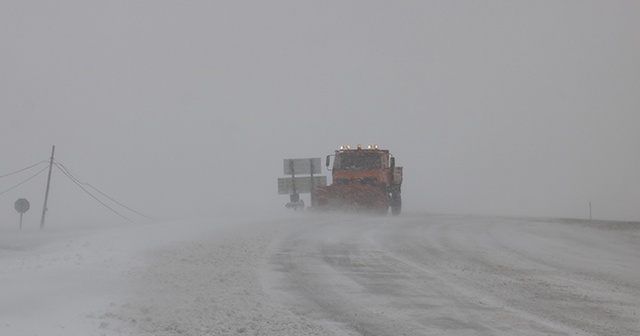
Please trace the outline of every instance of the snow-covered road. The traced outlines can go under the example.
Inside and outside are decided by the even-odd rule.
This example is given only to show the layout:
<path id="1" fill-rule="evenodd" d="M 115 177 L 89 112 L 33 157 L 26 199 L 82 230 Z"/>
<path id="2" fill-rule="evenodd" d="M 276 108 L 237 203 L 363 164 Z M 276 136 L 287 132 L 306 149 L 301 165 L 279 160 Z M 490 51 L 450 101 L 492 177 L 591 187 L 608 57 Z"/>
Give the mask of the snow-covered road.
<path id="1" fill-rule="evenodd" d="M 640 328 L 640 226 L 622 223 L 595 223 L 572 221 L 440 216 L 407 216 L 403 218 L 334 218 L 308 226 L 302 226 L 282 238 L 270 258 L 271 277 L 269 291 L 284 305 L 303 316 L 340 323 L 346 332 L 360 335 L 639 335 Z"/>
<path id="2" fill-rule="evenodd" d="M 500 218 L 467 216 L 405 215 L 398 218 L 301 214 L 278 217 L 235 217 L 204 221 L 90 229 L 66 229 L 38 231 L 2 231 L 0 242 L 0 335 L 155 335 L 589 335 L 637 335 L 640 330 L 640 227 L 638 223 Z"/>

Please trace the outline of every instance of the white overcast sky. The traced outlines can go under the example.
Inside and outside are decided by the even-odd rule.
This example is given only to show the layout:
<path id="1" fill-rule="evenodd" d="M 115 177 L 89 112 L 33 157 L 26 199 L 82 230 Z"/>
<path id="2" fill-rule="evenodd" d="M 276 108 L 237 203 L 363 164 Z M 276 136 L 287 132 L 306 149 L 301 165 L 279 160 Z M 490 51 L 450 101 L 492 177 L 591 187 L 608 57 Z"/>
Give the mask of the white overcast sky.
<path id="1" fill-rule="evenodd" d="M 405 172 L 403 199 L 406 211 L 588 218 L 591 200 L 595 219 L 640 220 L 640 1 L 16 1 L 0 0 L 0 176 L 49 157 L 52 145 L 56 145 L 56 159 L 84 181 L 134 209 L 159 219 L 198 217 L 234 212 L 283 212 L 288 196 L 277 195 L 276 179 L 282 176 L 282 158 L 325 157 L 341 144 L 374 143 L 390 149 Z M 54 170 L 48 216 L 52 223 L 120 220 L 77 188 L 58 170 Z M 0 196 L 0 222 L 10 226 L 18 219 L 12 203 L 22 196 L 33 202 L 27 219 L 32 227 L 40 219 L 46 176 L 42 174 L 22 186 Z M 29 175 L 0 179 L 1 192 Z"/>

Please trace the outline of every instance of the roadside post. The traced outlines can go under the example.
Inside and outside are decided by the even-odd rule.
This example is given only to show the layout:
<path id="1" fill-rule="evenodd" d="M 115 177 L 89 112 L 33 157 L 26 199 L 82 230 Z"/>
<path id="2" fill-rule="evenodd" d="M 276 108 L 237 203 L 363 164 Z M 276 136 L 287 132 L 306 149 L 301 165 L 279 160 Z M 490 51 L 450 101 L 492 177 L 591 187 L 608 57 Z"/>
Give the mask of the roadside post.
<path id="1" fill-rule="evenodd" d="M 20 221 L 19 226 L 20 230 L 22 229 L 23 215 L 25 213 L 30 209 L 30 204 L 28 200 L 24 198 L 19 198 L 21 199 L 16 200 L 15 205 L 14 203 L 15 208 L 20 215 Z"/>
<path id="2" fill-rule="evenodd" d="M 290 194 L 290 202 L 285 205 L 288 208 L 292 208 L 297 211 L 297 209 L 304 208 L 304 202 L 300 199 L 299 194 L 304 193 L 311 193 L 311 206 L 313 207 L 315 203 L 313 197 L 312 190 L 317 186 L 326 186 L 326 176 L 314 176 L 314 174 L 321 174 L 321 169 L 320 158 L 305 158 L 303 159 L 284 159 L 283 166 L 285 175 L 291 175 L 291 177 L 285 178 L 278 178 L 278 194 Z M 311 176 L 296 177 L 300 174 Z"/>

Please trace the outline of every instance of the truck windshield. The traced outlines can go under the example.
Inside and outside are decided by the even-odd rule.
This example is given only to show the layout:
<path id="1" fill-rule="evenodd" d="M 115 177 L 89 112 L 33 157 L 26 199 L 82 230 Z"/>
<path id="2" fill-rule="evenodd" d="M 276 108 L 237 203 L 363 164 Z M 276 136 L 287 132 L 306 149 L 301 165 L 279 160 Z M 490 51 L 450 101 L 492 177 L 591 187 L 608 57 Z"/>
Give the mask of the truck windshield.
<path id="1" fill-rule="evenodd" d="M 378 169 L 380 166 L 380 159 L 378 153 L 370 153 L 355 151 L 350 151 L 352 152 L 341 153 L 337 155 L 335 160 L 334 169 L 364 170 L 367 169 Z"/>

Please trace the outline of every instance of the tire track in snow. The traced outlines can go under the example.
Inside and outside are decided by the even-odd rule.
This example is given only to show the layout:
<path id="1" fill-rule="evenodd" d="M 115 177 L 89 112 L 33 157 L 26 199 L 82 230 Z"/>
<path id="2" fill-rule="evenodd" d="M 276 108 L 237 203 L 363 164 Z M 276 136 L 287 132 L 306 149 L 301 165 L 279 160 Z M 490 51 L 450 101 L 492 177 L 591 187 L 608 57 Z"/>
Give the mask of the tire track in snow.
<path id="1" fill-rule="evenodd" d="M 625 229 L 611 237 L 604 239 L 602 229 L 582 233 L 577 239 L 571 233 L 576 228 L 560 220 L 541 227 L 535 220 L 463 216 L 416 216 L 399 218 L 330 218 L 323 222 L 312 222 L 300 228 L 274 246 L 271 261 L 274 280 L 269 290 L 296 313 L 313 318 L 334 321 L 347 331 L 362 335 L 433 335 L 438 334 L 471 335 L 481 334 L 494 335 L 634 335 L 640 327 L 637 317 L 640 313 L 636 244 L 625 236 L 638 234 L 633 227 Z M 601 257 L 575 265 L 575 258 L 557 258 L 567 249 L 575 249 L 572 255 L 599 255 L 601 249 L 607 251 Z M 607 273 L 623 275 L 623 281 L 615 281 Z M 600 241 L 598 248 L 583 242 Z"/>

